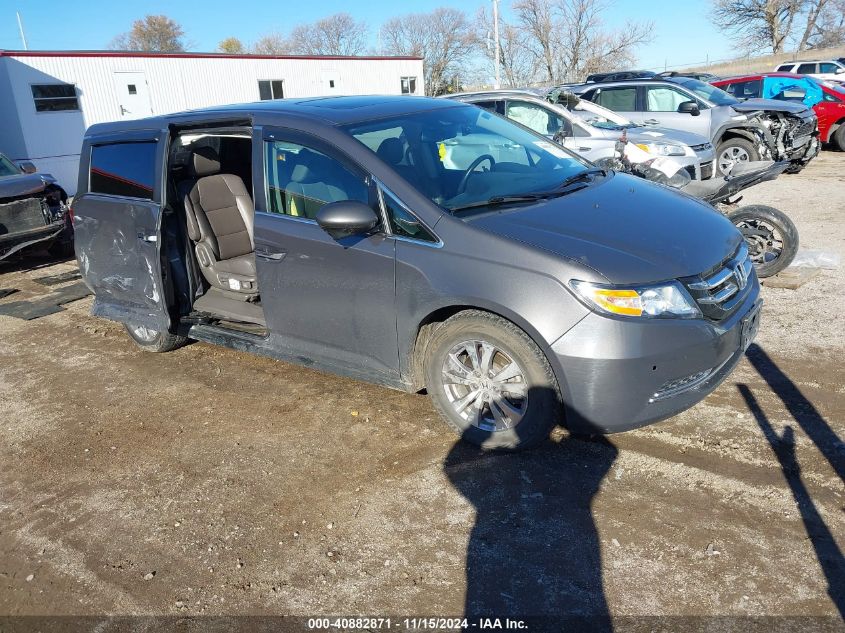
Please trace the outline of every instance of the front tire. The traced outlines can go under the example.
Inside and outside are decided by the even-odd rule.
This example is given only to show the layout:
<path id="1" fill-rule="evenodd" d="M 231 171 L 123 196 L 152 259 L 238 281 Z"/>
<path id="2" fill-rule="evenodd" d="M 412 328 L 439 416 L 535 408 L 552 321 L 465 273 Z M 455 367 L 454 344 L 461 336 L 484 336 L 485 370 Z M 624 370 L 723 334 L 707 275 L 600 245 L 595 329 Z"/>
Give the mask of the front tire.
<path id="1" fill-rule="evenodd" d="M 717 159 L 717 169 L 722 176 L 727 176 L 737 163 L 761 160 L 758 151 L 750 141 L 739 137 L 732 137 L 720 143 L 716 151 Z"/>
<path id="2" fill-rule="evenodd" d="M 798 230 L 788 216 L 776 208 L 765 205 L 748 205 L 728 214 L 728 218 L 743 234 L 758 276 L 762 278 L 773 276 L 787 267 L 795 257 L 799 244 Z"/>
<path id="3" fill-rule="evenodd" d="M 188 341 L 187 337 L 182 336 L 166 332 L 162 332 L 143 326 L 135 326 L 128 324 L 124 324 L 126 331 L 138 347 L 145 351 L 158 353 L 172 351 L 184 345 Z"/>
<path id="4" fill-rule="evenodd" d="M 543 353 L 527 334 L 510 322 L 493 314 L 479 311 L 465 311 L 454 316 L 436 328 L 426 348 L 425 371 L 427 389 L 436 409 L 447 424 L 466 441 L 488 449 L 523 450 L 537 445 L 548 439 L 551 429 L 561 421 L 562 409 L 559 388 L 551 367 Z"/>

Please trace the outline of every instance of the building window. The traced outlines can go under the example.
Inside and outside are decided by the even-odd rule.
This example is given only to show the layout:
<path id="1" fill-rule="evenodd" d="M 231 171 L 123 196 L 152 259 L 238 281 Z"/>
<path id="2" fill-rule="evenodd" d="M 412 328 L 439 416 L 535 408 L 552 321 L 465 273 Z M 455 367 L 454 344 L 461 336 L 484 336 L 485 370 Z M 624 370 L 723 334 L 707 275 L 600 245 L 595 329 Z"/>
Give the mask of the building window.
<path id="1" fill-rule="evenodd" d="M 31 86 L 36 112 L 64 111 L 79 111 L 79 106 L 78 99 L 75 86 L 71 84 L 40 84 Z"/>
<path id="2" fill-rule="evenodd" d="M 92 147 L 90 169 L 90 192 L 112 195 L 146 199 L 152 199 L 155 185 L 155 169 L 157 144 L 153 142 L 135 142 L 131 143 L 117 143 Z"/>
<path id="3" fill-rule="evenodd" d="M 401 94 L 416 94 L 416 87 L 417 77 L 401 77 Z"/>
<path id="4" fill-rule="evenodd" d="M 283 80 L 261 80 L 258 82 L 260 99 L 264 100 L 284 99 L 283 84 Z"/>

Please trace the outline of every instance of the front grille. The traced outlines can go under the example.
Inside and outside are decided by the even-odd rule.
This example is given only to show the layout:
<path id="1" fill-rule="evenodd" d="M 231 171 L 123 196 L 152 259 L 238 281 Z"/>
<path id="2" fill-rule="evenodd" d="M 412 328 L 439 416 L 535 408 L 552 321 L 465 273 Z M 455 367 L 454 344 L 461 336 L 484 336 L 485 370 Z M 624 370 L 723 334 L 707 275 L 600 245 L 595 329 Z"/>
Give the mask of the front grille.
<path id="1" fill-rule="evenodd" d="M 700 144 L 691 146 L 691 149 L 696 152 L 708 151 L 714 149 L 711 143 L 707 143 Z"/>
<path id="2" fill-rule="evenodd" d="M 713 162 L 712 161 L 700 164 L 701 175 L 701 179 L 705 180 L 709 179 L 713 177 Z"/>
<path id="3" fill-rule="evenodd" d="M 716 269 L 703 274 L 682 280 L 699 307 L 705 317 L 715 320 L 720 320 L 731 314 L 735 308 L 739 305 L 753 282 L 755 273 L 749 255 L 747 246 L 744 241 L 734 255 L 721 264 Z"/>
<path id="4" fill-rule="evenodd" d="M 45 213 L 45 208 L 40 199 L 31 197 L 29 198 L 19 199 L 0 205 L 0 235 L 21 232 L 42 227 L 49 223 L 48 217 Z"/>

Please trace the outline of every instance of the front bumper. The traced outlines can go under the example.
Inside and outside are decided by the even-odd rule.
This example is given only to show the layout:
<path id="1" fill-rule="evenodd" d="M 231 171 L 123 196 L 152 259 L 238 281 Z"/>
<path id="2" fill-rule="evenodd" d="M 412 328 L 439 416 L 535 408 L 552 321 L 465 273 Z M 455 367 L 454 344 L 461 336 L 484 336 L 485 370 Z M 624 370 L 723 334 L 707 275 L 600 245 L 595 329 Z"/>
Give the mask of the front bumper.
<path id="1" fill-rule="evenodd" d="M 637 320 L 607 317 L 592 313 L 551 346 L 563 373 L 561 383 L 566 403 L 567 426 L 576 433 L 610 433 L 628 430 L 673 416 L 695 405 L 716 388 L 730 373 L 741 358 L 759 321 L 759 285 L 755 275 L 753 284 L 746 293 L 742 304 L 719 324 L 703 319 L 669 319 Z"/>

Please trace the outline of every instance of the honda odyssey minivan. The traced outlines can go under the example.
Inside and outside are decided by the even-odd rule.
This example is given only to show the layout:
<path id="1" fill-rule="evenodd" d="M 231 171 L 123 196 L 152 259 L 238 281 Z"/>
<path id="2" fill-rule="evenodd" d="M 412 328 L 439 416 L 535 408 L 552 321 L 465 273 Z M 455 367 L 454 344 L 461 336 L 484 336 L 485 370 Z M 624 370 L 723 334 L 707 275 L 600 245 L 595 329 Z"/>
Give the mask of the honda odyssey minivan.
<path id="1" fill-rule="evenodd" d="M 666 418 L 695 405 L 730 373 L 757 332 L 760 310 L 759 285 L 740 232 L 708 205 L 638 178 L 598 168 L 534 132 L 475 106 L 439 99 L 396 97 L 332 97 L 263 102 L 91 126 L 83 139 L 78 194 L 73 203 L 77 257 L 84 280 L 95 294 L 92 314 L 121 322 L 142 350 L 171 351 L 193 338 L 415 392 L 427 391 L 446 423 L 467 440 L 490 448 L 522 449 L 542 442 L 557 423 L 579 433 L 622 431 Z M 448 159 L 470 156 L 465 168 Z"/>

